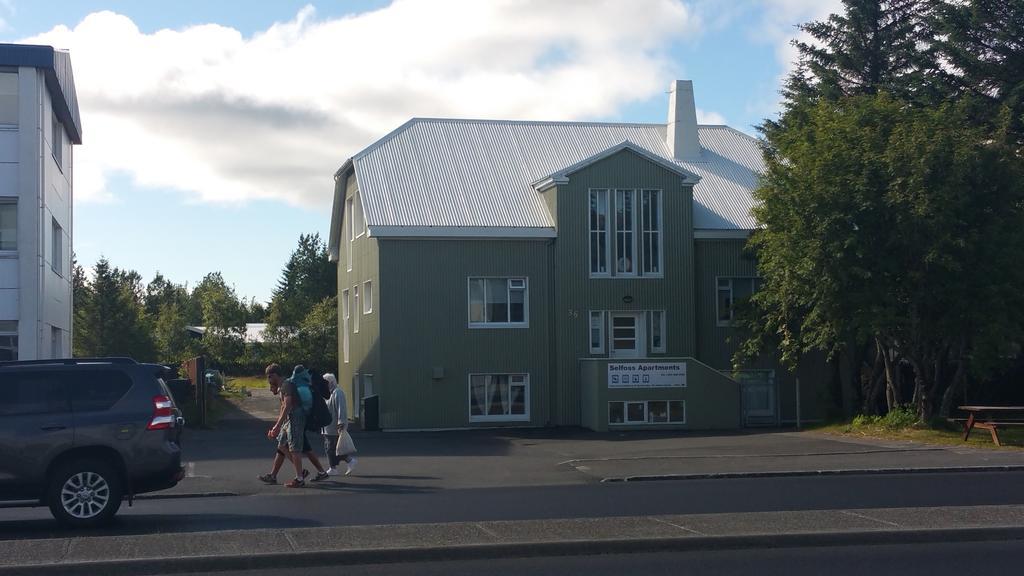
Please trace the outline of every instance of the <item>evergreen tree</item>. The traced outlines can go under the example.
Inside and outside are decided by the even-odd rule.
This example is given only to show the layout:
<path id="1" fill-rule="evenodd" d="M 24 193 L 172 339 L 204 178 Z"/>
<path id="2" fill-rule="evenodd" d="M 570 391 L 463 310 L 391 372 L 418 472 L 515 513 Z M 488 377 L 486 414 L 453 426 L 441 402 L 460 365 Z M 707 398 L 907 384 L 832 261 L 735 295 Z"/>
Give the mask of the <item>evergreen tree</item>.
<path id="1" fill-rule="evenodd" d="M 337 296 L 337 278 L 335 265 L 330 262 L 326 244 L 318 234 L 300 236 L 298 246 L 287 262 L 269 305 L 268 321 L 273 328 L 288 327 L 295 328 L 313 308 L 325 298 Z"/>
<path id="2" fill-rule="evenodd" d="M 998 130 L 1006 130 L 1018 147 L 1024 146 L 1024 3 L 1020 0 L 970 0 L 964 1 L 932 0 L 932 25 L 936 30 L 936 48 L 946 64 L 940 71 L 942 80 L 957 97 L 970 96 L 975 104 L 971 112 L 976 120 Z"/>
<path id="3" fill-rule="evenodd" d="M 933 59 L 925 48 L 931 35 L 926 18 L 926 4 L 924 0 L 843 0 L 844 10 L 823 21 L 814 21 L 800 25 L 799 29 L 812 37 L 810 42 L 794 40 L 799 56 L 796 69 L 786 81 L 783 91 L 788 108 L 806 99 L 815 100 L 821 98 L 833 100 L 846 96 L 875 94 L 884 91 L 905 99 L 923 98 L 924 79 L 933 68 Z"/>
<path id="4" fill-rule="evenodd" d="M 75 354 L 81 356 L 128 356 L 140 361 L 154 361 L 156 356 L 151 327 L 147 320 L 142 300 L 141 277 L 135 271 L 124 271 L 111 266 L 107 258 L 100 258 L 93 270 L 93 278 L 87 288 L 81 287 L 78 291 L 84 302 L 76 304 L 75 341 Z M 78 273 L 79 281 L 84 281 L 84 274 Z"/>

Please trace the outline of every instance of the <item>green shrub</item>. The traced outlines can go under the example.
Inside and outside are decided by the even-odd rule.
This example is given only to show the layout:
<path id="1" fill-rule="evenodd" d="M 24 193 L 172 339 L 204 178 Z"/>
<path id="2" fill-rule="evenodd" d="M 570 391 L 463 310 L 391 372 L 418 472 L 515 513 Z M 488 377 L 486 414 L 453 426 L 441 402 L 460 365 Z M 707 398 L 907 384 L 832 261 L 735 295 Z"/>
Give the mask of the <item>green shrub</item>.
<path id="1" fill-rule="evenodd" d="M 908 428 L 914 426 L 918 420 L 917 414 L 913 407 L 909 405 L 902 405 L 894 408 L 879 420 L 879 424 L 884 427 L 891 430 L 896 430 Z"/>

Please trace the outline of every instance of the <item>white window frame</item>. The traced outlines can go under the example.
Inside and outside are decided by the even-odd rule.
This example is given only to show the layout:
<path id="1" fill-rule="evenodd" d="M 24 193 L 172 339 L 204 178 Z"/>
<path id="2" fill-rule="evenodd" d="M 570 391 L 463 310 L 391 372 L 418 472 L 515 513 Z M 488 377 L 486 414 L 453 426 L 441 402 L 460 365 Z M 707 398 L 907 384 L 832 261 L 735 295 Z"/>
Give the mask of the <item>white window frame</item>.
<path id="1" fill-rule="evenodd" d="M 716 322 L 717 326 L 722 327 L 726 327 L 733 326 L 735 319 L 735 310 L 734 281 L 739 280 L 751 280 L 751 296 L 757 291 L 760 278 L 755 276 L 716 276 L 715 281 L 714 290 Z M 720 284 L 723 280 L 728 281 L 729 299 L 729 319 L 722 319 L 722 311 L 720 307 L 719 291 L 721 290 Z"/>
<path id="2" fill-rule="evenodd" d="M 612 400 L 607 402 L 606 416 L 609 427 L 630 426 L 658 426 L 686 424 L 687 420 L 686 413 L 686 401 L 682 399 L 653 399 L 649 400 Z M 666 416 L 667 420 L 663 422 L 651 422 L 650 405 L 653 402 L 666 402 Z M 643 420 L 629 420 L 629 404 L 643 404 L 644 412 Z M 612 422 L 610 416 L 612 404 L 622 404 L 623 412 L 623 422 Z M 671 420 L 671 403 L 677 403 L 681 404 L 682 412 L 682 420 Z"/>
<path id="3" fill-rule="evenodd" d="M 351 307 L 350 306 L 350 293 L 348 289 L 344 289 L 341 294 L 342 306 L 342 325 L 343 341 L 342 345 L 343 349 L 343 360 L 346 364 L 350 362 L 350 340 L 348 331 L 349 327 Z"/>
<path id="4" fill-rule="evenodd" d="M 665 247 L 664 242 L 664 190 L 656 188 L 589 188 L 586 206 L 588 261 L 589 278 L 606 278 L 635 279 L 640 278 L 657 279 L 664 278 Z M 620 192 L 630 192 L 631 230 L 620 230 L 617 219 Z M 606 272 L 595 272 L 592 265 L 594 245 L 594 235 L 604 234 L 605 255 L 608 260 L 605 264 Z M 598 195 L 605 199 L 605 230 L 595 230 L 591 218 L 591 199 Z M 643 215 L 643 197 L 653 193 L 657 198 L 657 218 L 652 229 L 644 228 Z M 620 257 L 619 236 L 629 234 L 629 245 L 632 256 L 632 272 L 618 272 L 618 266 Z M 657 271 L 646 271 L 652 263 L 646 261 L 644 254 L 644 247 L 654 240 L 658 245 Z"/>
<path id="5" fill-rule="evenodd" d="M 646 318 L 648 346 L 648 352 L 662 354 L 666 353 L 667 347 L 667 322 L 666 317 L 667 315 L 665 310 L 649 310 L 645 314 Z M 656 346 L 654 340 L 654 330 L 656 323 L 656 319 L 661 338 L 660 346 Z"/>
<path id="6" fill-rule="evenodd" d="M 613 259 L 614 265 L 613 274 L 618 277 L 634 278 L 639 276 L 640 265 L 637 250 L 638 221 L 637 204 L 637 190 L 628 188 L 615 188 L 614 196 L 612 224 L 613 232 Z M 619 262 L 622 258 L 619 252 L 620 235 L 624 238 L 628 235 L 628 243 L 624 241 L 623 246 L 628 246 L 632 257 L 630 261 L 631 272 L 619 271 Z M 624 222 L 628 220 L 630 225 L 629 229 L 620 230 L 618 224 L 618 218 L 620 203 L 620 192 L 629 195 L 629 202 L 621 202 L 623 210 L 629 209 L 630 218 L 624 218 Z"/>
<path id="7" fill-rule="evenodd" d="M 363 314 L 366 315 L 373 313 L 373 297 L 372 280 L 368 280 L 363 282 Z"/>
<path id="8" fill-rule="evenodd" d="M 589 313 L 588 333 L 587 331 L 590 353 L 593 354 L 604 354 L 606 349 L 608 316 L 605 310 L 592 310 Z M 599 330 L 598 346 L 594 347 L 594 330 Z"/>
<path id="9" fill-rule="evenodd" d="M 638 217 L 641 240 L 639 259 L 641 263 L 640 273 L 645 277 L 656 278 L 664 276 L 663 267 L 664 258 L 663 227 L 663 192 L 659 189 L 641 189 L 639 207 L 641 212 Z M 643 212 L 644 206 L 643 198 L 647 196 L 653 192 L 656 196 L 656 203 L 657 217 L 653 223 L 656 228 L 649 230 L 644 227 L 644 216 Z M 644 253 L 649 242 L 656 242 L 658 247 L 657 254 L 656 271 L 648 270 L 651 264 Z"/>
<path id="10" fill-rule="evenodd" d="M 609 202 L 609 189 L 589 189 L 587 207 L 588 235 L 587 239 L 588 247 L 588 260 L 587 265 L 590 272 L 590 277 L 596 277 L 603 278 L 612 276 L 612 267 L 614 263 L 611 242 L 613 231 L 611 208 Z M 591 208 L 590 203 L 595 196 L 599 198 L 598 203 L 600 207 L 600 199 L 603 198 L 605 211 L 604 216 L 604 229 L 594 229 L 591 217 Z M 605 271 L 594 271 L 592 263 L 594 257 L 593 250 L 594 246 L 593 239 L 596 234 L 599 240 L 603 236 L 603 243 L 605 259 L 603 263 Z M 599 261 L 598 268 L 603 264 Z"/>
<path id="11" fill-rule="evenodd" d="M 468 377 L 467 398 L 467 412 L 470 423 L 483 422 L 530 422 L 531 403 L 530 388 L 530 373 L 491 373 L 486 373 L 470 373 Z M 504 376 L 509 378 L 509 409 L 511 413 L 512 401 L 512 386 L 524 385 L 524 414 L 473 415 L 472 411 L 473 391 L 473 377 Z M 490 404 L 485 390 L 485 399 L 484 408 Z M 512 378 L 521 378 L 521 383 L 514 383 Z"/>
<path id="12" fill-rule="evenodd" d="M 353 227 L 355 231 L 355 238 L 363 237 L 366 233 L 365 218 L 363 214 L 363 209 L 360 195 L 357 191 L 353 196 L 354 203 L 353 222 Z"/>
<path id="13" fill-rule="evenodd" d="M 347 261 L 347 271 L 350 272 L 353 270 L 353 246 L 355 238 L 354 223 L 354 197 L 350 197 L 346 199 L 346 213 L 348 216 L 344 219 L 348 222 L 349 228 L 348 232 Z"/>
<path id="14" fill-rule="evenodd" d="M 58 276 L 63 277 L 63 229 L 55 218 L 51 218 L 51 268 Z"/>
<path id="15" fill-rule="evenodd" d="M 13 237 L 14 247 L 7 249 L 0 249 L 0 255 L 17 255 L 18 251 L 18 226 L 19 228 L 18 199 L 15 197 L 0 197 L 0 206 L 6 207 L 10 205 L 14 218 L 14 222 Z"/>
<path id="16" fill-rule="evenodd" d="M 353 300 L 352 305 L 353 331 L 354 334 L 358 334 L 360 330 L 360 306 L 359 285 L 357 284 L 352 287 L 352 296 Z"/>
<path id="17" fill-rule="evenodd" d="M 467 321 L 469 329 L 529 328 L 529 279 L 525 276 L 469 276 L 467 280 Z M 508 307 L 508 318 L 511 319 L 511 293 L 513 289 L 519 290 L 521 288 L 513 288 L 513 282 L 522 282 L 523 302 L 523 322 L 517 322 L 481 322 L 472 320 L 472 283 L 477 280 L 489 280 L 491 279 L 501 279 L 506 280 L 506 300 Z M 485 289 L 483 306 L 486 313 L 487 306 Z"/>

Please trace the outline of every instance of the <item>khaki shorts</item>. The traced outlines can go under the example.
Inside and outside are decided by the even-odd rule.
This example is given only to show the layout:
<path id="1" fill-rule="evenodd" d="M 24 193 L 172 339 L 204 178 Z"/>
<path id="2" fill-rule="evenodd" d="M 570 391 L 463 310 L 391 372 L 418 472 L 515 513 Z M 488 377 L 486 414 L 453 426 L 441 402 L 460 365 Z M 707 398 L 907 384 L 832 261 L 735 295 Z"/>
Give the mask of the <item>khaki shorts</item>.
<path id="1" fill-rule="evenodd" d="M 293 414 L 283 426 L 278 436 L 278 442 L 279 448 L 288 450 L 294 453 L 301 453 L 305 451 L 310 444 L 306 436 L 305 421 L 304 417 Z"/>

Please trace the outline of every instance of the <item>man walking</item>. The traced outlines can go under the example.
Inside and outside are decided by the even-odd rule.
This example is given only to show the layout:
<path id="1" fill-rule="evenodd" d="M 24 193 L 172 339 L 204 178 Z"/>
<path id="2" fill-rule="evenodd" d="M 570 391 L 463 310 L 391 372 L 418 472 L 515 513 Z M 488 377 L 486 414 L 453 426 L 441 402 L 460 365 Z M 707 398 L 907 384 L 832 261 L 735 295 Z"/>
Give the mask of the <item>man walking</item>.
<path id="1" fill-rule="evenodd" d="M 295 383 L 285 378 L 279 365 L 275 363 L 268 366 L 265 371 L 272 393 L 281 392 L 281 405 L 278 418 L 274 425 L 267 433 L 268 438 L 277 440 L 278 446 L 271 474 L 260 476 L 260 480 L 272 484 L 277 482 L 276 477 L 286 458 L 292 462 L 296 472 L 295 478 L 284 485 L 290 488 L 299 488 L 305 485 L 302 463 L 303 453 L 310 450 L 306 432 L 306 414 Z M 322 472 L 316 478 L 326 477 L 326 473 Z"/>

